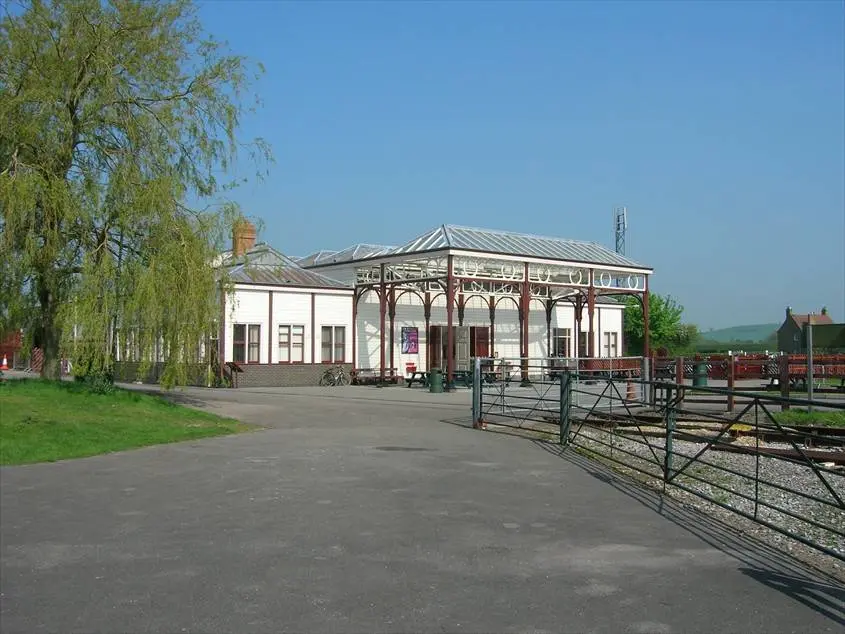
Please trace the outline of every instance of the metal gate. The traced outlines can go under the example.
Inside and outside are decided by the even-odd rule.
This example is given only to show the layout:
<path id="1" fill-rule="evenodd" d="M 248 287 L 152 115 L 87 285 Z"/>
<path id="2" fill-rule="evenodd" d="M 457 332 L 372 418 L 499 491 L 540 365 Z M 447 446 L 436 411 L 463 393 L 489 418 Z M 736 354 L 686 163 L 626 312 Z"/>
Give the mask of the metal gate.
<path id="1" fill-rule="evenodd" d="M 511 358 L 475 359 L 473 411 L 473 420 L 482 428 L 488 424 L 557 434 L 562 416 L 571 404 L 592 412 L 612 412 L 625 406 L 625 402 L 642 399 L 642 387 L 638 380 L 643 359 L 634 357 L 627 358 L 583 359 L 550 357 L 546 358 Z M 572 384 L 567 386 L 561 379 L 566 375 Z"/>
<path id="2" fill-rule="evenodd" d="M 473 378 L 473 419 L 475 428 L 508 428 L 570 447 L 621 472 L 667 491 L 679 490 L 754 521 L 845 562 L 845 432 L 842 428 L 800 425 L 801 415 L 824 413 L 834 426 L 845 420 L 845 403 L 837 398 L 801 400 L 721 388 L 649 380 L 647 363 L 639 371 L 633 366 L 642 359 L 475 359 Z M 717 396 L 726 406 L 724 410 L 714 409 L 712 405 Z M 689 396 L 709 396 L 706 406 Z M 726 405 L 735 402 L 736 412 Z"/>

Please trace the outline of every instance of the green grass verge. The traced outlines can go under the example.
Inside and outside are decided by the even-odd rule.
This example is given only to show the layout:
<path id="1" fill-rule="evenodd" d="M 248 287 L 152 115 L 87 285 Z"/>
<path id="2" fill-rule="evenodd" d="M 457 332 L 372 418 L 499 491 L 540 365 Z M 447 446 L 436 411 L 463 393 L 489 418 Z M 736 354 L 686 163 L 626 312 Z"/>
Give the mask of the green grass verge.
<path id="1" fill-rule="evenodd" d="M 806 409 L 798 409 L 794 408 L 784 411 L 778 412 L 774 412 L 773 415 L 779 423 L 783 424 L 804 425 L 815 425 L 833 427 L 845 427 L 845 410 L 825 410 L 808 412 Z"/>
<path id="2" fill-rule="evenodd" d="M 0 384 L 0 465 L 33 463 L 83 457 L 152 445 L 237 433 L 250 429 L 247 425 L 209 413 L 178 405 L 160 397 L 117 388 L 109 394 L 97 394 L 81 384 L 65 382 L 59 383 L 36 380 L 11 380 Z"/>

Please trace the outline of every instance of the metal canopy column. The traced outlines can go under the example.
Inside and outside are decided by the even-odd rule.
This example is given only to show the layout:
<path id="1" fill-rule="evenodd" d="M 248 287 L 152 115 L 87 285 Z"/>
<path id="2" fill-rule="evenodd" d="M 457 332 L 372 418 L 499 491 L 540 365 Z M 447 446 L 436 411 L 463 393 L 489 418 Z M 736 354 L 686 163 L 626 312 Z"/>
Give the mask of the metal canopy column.
<path id="1" fill-rule="evenodd" d="M 529 266 L 527 262 L 524 265 L 524 280 L 521 289 L 521 299 L 519 313 L 520 325 L 521 355 L 521 378 L 523 385 L 528 384 L 528 353 L 529 317 L 530 295 Z"/>
<path id="2" fill-rule="evenodd" d="M 490 326 L 489 345 L 489 357 L 492 358 L 494 357 L 495 346 L 494 342 L 495 324 L 496 300 L 495 296 L 491 295 L 488 300 Z"/>
<path id="3" fill-rule="evenodd" d="M 390 352 L 389 356 L 391 372 L 396 368 L 394 356 L 395 352 L 395 324 L 396 306 L 395 285 L 392 285 L 390 289 L 388 300 L 388 313 L 390 320 Z"/>
<path id="4" fill-rule="evenodd" d="M 429 372 L 431 369 L 431 354 L 432 350 L 430 329 L 430 325 L 432 304 L 432 300 L 430 292 L 426 290 L 425 294 L 423 308 L 424 306 L 425 330 L 426 351 L 424 371 Z"/>
<path id="5" fill-rule="evenodd" d="M 380 361 L 380 382 L 383 384 L 385 380 L 385 344 L 386 310 L 386 295 L 385 272 L 385 265 L 381 263 L 380 269 L 379 305 L 380 317 L 379 345 Z"/>
<path id="6" fill-rule="evenodd" d="M 454 298 L 453 257 L 450 253 L 448 259 L 446 285 L 446 293 L 447 331 L 446 385 L 450 387 L 453 385 L 454 359 L 454 343 L 453 320 Z"/>
<path id="7" fill-rule="evenodd" d="M 649 276 L 645 274 L 645 281 L 642 305 L 643 323 L 643 356 L 647 358 L 650 356 L 650 332 L 649 297 Z"/>
<path id="8" fill-rule="evenodd" d="M 580 293 L 575 296 L 574 303 L 575 322 L 574 323 L 574 336 L 572 341 L 573 351 L 572 357 L 580 358 L 581 342 L 582 335 L 581 330 L 583 307 L 583 297 Z"/>
<path id="9" fill-rule="evenodd" d="M 588 340 L 587 355 L 591 358 L 595 357 L 595 339 L 594 324 L 595 302 L 594 270 L 590 268 L 588 295 Z"/>

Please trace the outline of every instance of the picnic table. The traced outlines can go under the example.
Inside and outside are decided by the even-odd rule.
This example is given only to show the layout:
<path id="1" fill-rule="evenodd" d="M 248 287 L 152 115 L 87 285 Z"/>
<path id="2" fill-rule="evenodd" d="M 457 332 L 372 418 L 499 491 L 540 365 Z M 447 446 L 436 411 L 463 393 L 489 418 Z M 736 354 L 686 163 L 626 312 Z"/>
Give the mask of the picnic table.
<path id="1" fill-rule="evenodd" d="M 465 386 L 463 387 L 471 388 L 473 383 L 473 371 L 469 370 L 453 370 L 453 384 L 459 381 Z"/>
<path id="2" fill-rule="evenodd" d="M 410 387 L 414 382 L 418 382 L 424 387 L 428 387 L 429 383 L 430 373 L 425 371 L 412 371 L 409 378 L 406 378 L 406 387 Z"/>
<path id="3" fill-rule="evenodd" d="M 487 367 L 482 369 L 482 380 L 486 383 L 491 384 L 496 382 L 502 380 L 509 384 L 512 379 L 513 375 L 509 367 L 503 375 L 501 370 Z M 406 387 L 410 387 L 417 382 L 424 387 L 430 386 L 430 372 L 417 370 L 409 372 L 406 378 Z M 473 370 L 453 370 L 452 384 L 460 384 L 468 388 L 472 388 L 473 378 Z"/>
<path id="4" fill-rule="evenodd" d="M 415 383 L 419 383 L 424 387 L 430 386 L 430 372 L 424 371 L 412 371 L 406 379 L 406 386 L 409 387 Z M 468 388 L 472 387 L 473 375 L 473 371 L 469 370 L 453 370 L 453 384 L 459 382 Z"/>

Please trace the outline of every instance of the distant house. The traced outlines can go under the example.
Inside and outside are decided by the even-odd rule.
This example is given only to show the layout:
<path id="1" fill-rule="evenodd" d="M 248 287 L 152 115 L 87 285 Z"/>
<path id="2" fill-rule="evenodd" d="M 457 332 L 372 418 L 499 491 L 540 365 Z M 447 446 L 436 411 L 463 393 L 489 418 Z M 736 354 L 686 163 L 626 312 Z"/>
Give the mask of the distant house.
<path id="1" fill-rule="evenodd" d="M 778 348 L 780 352 L 793 353 L 798 353 L 806 351 L 805 327 L 812 318 L 812 325 L 832 325 L 833 321 L 829 315 L 826 308 L 822 308 L 820 314 L 801 314 L 793 313 L 791 307 L 787 307 L 785 320 L 778 330 L 777 335 Z"/>

